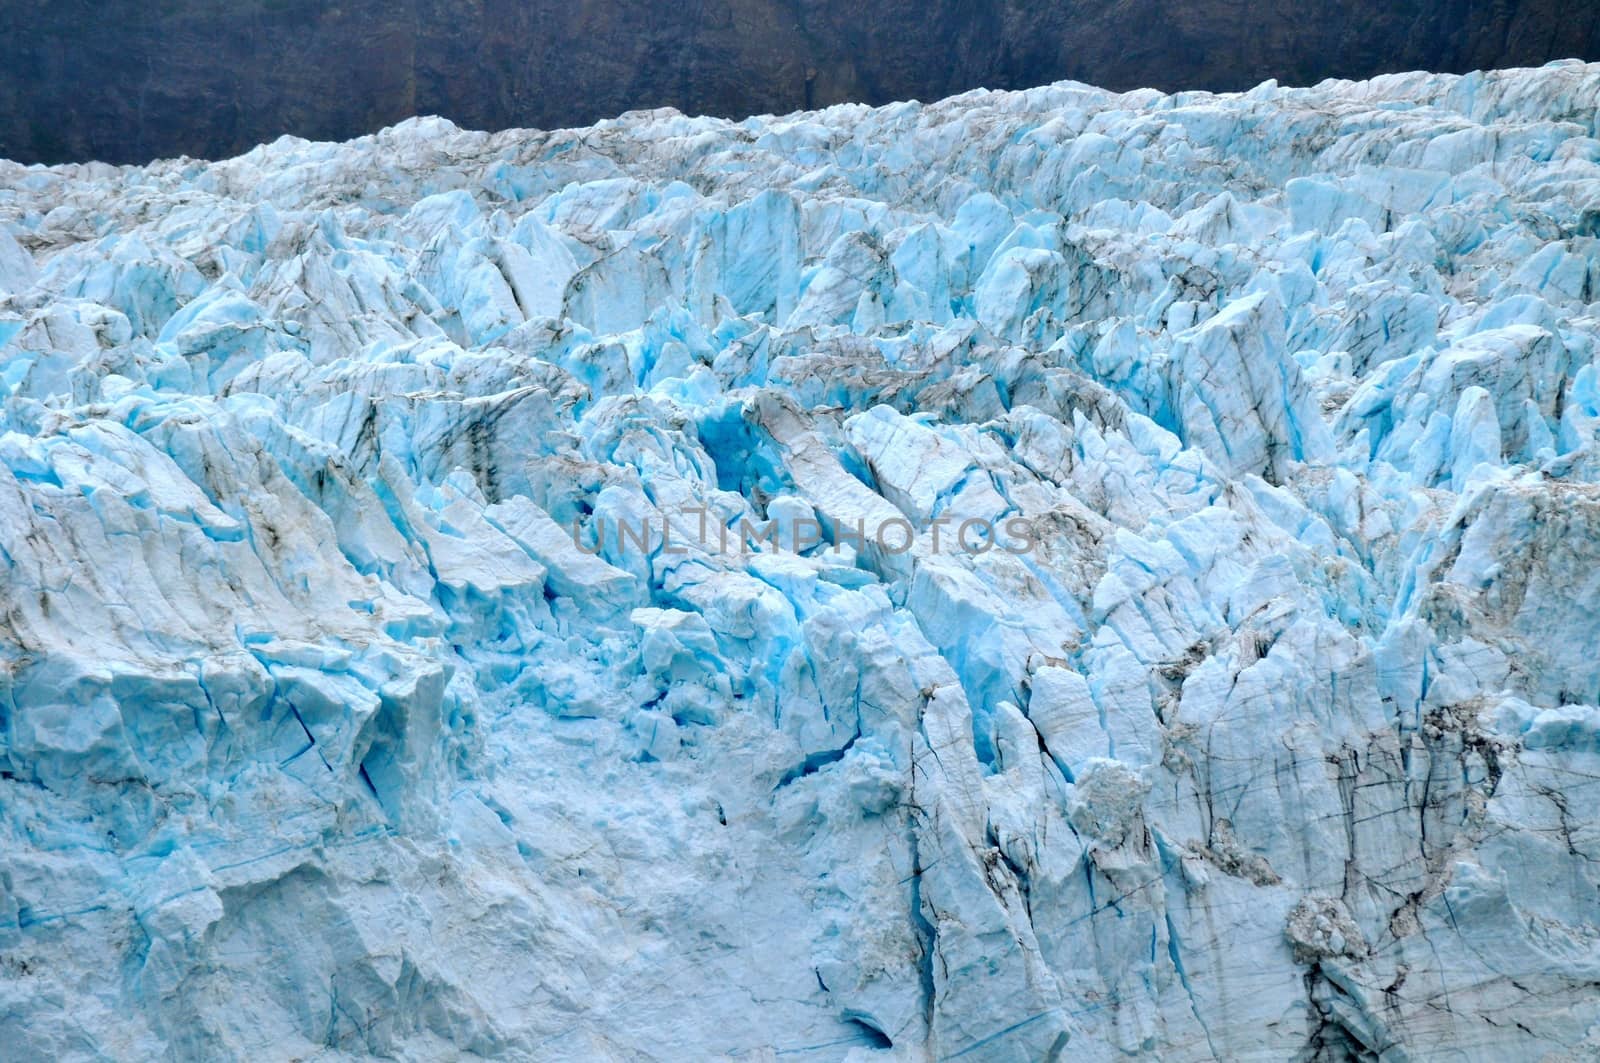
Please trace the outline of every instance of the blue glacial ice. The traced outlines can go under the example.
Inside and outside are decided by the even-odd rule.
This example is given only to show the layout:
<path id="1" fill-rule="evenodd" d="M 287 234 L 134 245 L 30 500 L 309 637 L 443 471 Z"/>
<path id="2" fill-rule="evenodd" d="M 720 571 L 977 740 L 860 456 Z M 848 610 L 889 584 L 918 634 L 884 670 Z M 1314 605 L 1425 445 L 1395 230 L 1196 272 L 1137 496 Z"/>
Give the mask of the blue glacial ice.
<path id="1" fill-rule="evenodd" d="M 340 146 L 285 138 L 230 161 L 0 170 L 0 1055 L 16 1060 L 778 1060 L 1559 1061 L 1600 1055 L 1600 65 L 1455 76 L 1414 74 L 1231 95 L 1104 92 L 1079 85 L 731 122 L 649 111 L 579 130 L 478 134 L 429 118 Z"/>

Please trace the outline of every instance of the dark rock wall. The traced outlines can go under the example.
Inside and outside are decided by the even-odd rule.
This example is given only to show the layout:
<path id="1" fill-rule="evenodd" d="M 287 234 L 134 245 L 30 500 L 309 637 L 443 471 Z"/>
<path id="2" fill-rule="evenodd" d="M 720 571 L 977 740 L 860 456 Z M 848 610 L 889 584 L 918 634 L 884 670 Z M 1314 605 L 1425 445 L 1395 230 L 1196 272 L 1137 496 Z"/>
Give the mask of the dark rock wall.
<path id="1" fill-rule="evenodd" d="M 220 158 L 286 132 L 323 140 L 356 136 L 417 113 L 440 113 L 470 128 L 580 125 L 633 108 L 671 105 L 688 112 L 733 115 L 791 110 L 849 100 L 931 99 L 973 87 L 1016 88 L 1070 77 L 1116 89 L 1137 87 L 1239 89 L 1273 76 L 1285 85 L 1419 68 L 1454 71 L 1540 63 L 1562 57 L 1600 58 L 1600 4 L 1589 0 L 1259 0 L 409 0 L 0 0 L 0 27 L 7 53 L 0 67 L 0 155 L 29 162 L 96 158 L 123 163 L 179 154 Z"/>

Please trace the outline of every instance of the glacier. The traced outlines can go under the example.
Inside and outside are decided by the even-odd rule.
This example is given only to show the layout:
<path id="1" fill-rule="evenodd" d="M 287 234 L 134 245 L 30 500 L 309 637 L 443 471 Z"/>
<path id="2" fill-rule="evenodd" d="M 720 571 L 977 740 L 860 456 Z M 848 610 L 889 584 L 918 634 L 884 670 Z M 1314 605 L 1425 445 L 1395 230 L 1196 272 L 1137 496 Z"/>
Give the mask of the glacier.
<path id="1" fill-rule="evenodd" d="M 10 1060 L 762 1060 L 1571 1061 L 1600 1058 L 1600 64 L 1456 75 L 1415 74 L 1232 94 L 1109 93 L 1081 85 L 732 121 L 641 111 L 585 129 L 476 133 L 424 118 L 342 145 L 283 139 L 227 161 L 0 169 L 0 1055 Z"/>

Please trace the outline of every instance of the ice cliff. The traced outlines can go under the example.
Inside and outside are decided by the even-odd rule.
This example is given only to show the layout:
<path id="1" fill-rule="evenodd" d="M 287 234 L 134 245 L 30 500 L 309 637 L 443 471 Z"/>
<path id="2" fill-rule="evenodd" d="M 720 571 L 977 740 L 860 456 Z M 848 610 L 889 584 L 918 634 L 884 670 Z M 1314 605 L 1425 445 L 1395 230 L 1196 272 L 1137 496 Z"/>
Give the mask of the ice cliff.
<path id="1" fill-rule="evenodd" d="M 778 1060 L 1561 1061 L 1600 1054 L 1600 65 L 1460 76 L 1409 75 L 1226 95 L 1111 94 L 1078 85 L 732 122 L 653 111 L 573 131 L 481 135 L 428 119 L 340 146 L 284 139 L 227 162 L 0 170 L 0 1054 L 9 1060 Z M 1002 527 L 1024 529 L 1031 550 L 1002 548 Z"/>

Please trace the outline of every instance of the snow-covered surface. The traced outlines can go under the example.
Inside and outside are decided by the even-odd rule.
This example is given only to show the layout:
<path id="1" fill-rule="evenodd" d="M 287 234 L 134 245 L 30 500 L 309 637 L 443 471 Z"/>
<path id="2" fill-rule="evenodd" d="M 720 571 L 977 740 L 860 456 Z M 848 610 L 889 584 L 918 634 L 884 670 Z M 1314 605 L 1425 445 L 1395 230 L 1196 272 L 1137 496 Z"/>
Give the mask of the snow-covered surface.
<path id="1" fill-rule="evenodd" d="M 1231 96 L 1102 93 L 1079 85 L 732 123 L 656 112 L 574 131 L 484 135 L 422 120 L 343 146 L 283 140 L 227 162 L 0 170 L 0 560 L 0 1055 L 17 1060 L 1346 1060 L 1562 1061 L 1600 1054 L 1600 139 L 1600 66 L 1569 65 L 1460 78 L 1419 74 Z M 702 508 L 715 528 L 817 519 L 831 539 L 810 550 L 607 540 L 587 554 L 601 525 L 687 522 Z M 1037 548 L 971 555 L 949 544 L 960 521 L 1021 518 Z M 909 552 L 838 541 L 900 519 L 923 533 Z"/>

